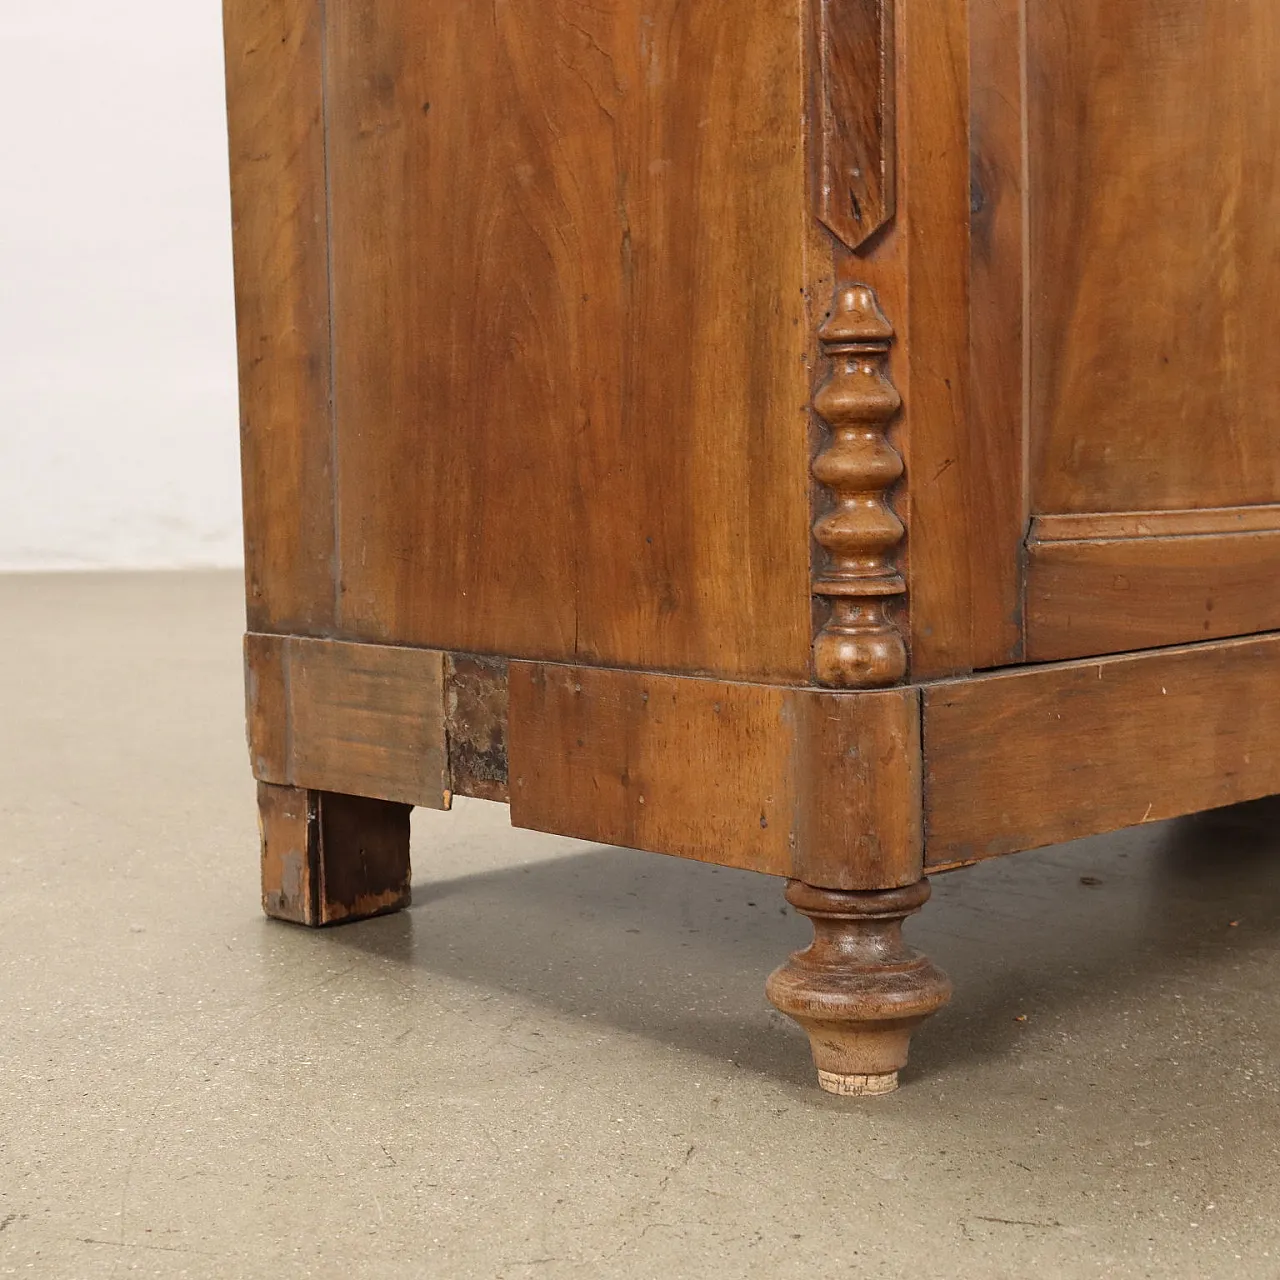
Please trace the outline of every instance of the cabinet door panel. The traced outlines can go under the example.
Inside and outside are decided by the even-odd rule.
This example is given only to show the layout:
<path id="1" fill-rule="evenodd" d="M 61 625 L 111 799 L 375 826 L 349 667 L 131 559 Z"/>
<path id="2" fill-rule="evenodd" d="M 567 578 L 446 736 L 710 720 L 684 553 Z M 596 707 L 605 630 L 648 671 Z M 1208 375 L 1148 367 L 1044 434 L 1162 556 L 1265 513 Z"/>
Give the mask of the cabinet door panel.
<path id="1" fill-rule="evenodd" d="M 1026 405 L 1028 535 L 1023 619 L 1026 658 L 1039 661 L 1141 649 L 1280 628 L 1280 594 L 1271 589 L 1280 570 L 1280 365 L 1276 357 L 1273 318 L 1280 285 L 1280 10 L 1273 0 L 1124 0 L 1025 0 L 1028 381 Z"/>
<path id="2" fill-rule="evenodd" d="M 1031 495 L 1033 512 L 1147 511 L 1265 503 L 1280 500 L 1280 364 L 1276 357 L 1275 319 L 1280 277 L 1280 7 L 1273 0 L 1027 0 L 1031 246 Z"/>

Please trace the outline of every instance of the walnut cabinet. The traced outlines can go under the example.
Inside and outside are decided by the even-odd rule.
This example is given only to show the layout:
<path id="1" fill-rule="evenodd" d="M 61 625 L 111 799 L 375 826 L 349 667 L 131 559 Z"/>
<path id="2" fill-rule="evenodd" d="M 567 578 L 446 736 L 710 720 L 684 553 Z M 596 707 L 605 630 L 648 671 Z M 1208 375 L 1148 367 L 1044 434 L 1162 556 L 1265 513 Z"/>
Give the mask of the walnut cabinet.
<path id="1" fill-rule="evenodd" d="M 929 875 L 1054 842 L 1280 791 L 1280 393 L 1275 314 L 1280 292 L 1280 4 L 1275 0 L 494 0 L 225 0 L 246 515 L 249 737 L 262 808 L 264 905 L 269 915 L 317 926 L 396 909 L 408 901 L 408 809 L 470 794 L 508 803 L 513 824 L 784 876 L 790 903 L 814 919 L 815 941 L 769 979 L 769 996 L 810 1032 L 822 1085 L 843 1094 L 892 1089 L 913 1029 L 949 996 L 945 975 L 902 940 L 902 921 L 927 901 Z"/>

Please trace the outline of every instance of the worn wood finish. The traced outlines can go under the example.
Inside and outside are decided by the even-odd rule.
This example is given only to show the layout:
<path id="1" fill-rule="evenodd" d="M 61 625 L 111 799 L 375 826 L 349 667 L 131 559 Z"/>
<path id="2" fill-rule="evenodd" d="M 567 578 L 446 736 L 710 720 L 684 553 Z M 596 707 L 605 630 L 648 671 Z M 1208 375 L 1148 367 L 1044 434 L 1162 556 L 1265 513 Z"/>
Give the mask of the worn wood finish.
<path id="1" fill-rule="evenodd" d="M 866 889 L 913 883 L 920 875 L 918 707 L 914 690 L 847 694 L 517 662 L 510 667 L 511 814 L 514 825 L 797 878 L 829 888 Z"/>
<path id="2" fill-rule="evenodd" d="M 814 207 L 821 222 L 850 249 L 856 249 L 889 223 L 896 209 L 896 131 L 895 108 L 896 56 L 894 23 L 896 0 L 813 0 L 815 82 L 809 140 L 814 152 Z"/>
<path id="3" fill-rule="evenodd" d="M 799 0 L 764 5 L 516 0 L 495 8 L 457 0 L 357 0 L 327 7 L 335 337 L 343 636 L 451 649 L 800 681 L 808 679 L 810 631 L 803 240 L 806 235 L 803 48 Z"/>
<path id="4" fill-rule="evenodd" d="M 1280 793 L 1280 635 L 1273 635 L 1017 671 L 927 687 L 923 692 L 925 779 L 926 864 L 935 869 Z"/>
<path id="5" fill-rule="evenodd" d="M 1280 451 L 1276 447 L 1280 391 L 1274 348 L 1274 302 L 1280 282 L 1280 8 L 1271 0 L 1211 4 L 1164 0 L 1034 0 L 1029 5 L 1033 378 L 1033 511 L 1053 513 L 1219 506 L 1280 502 Z"/>
<path id="6" fill-rule="evenodd" d="M 330 351 L 320 8 L 313 0 L 224 0 L 240 389 L 248 622 L 253 629 L 319 634 L 332 624 L 334 520 L 331 498 Z"/>
<path id="7" fill-rule="evenodd" d="M 435 808 L 448 808 L 450 795 L 445 724 L 444 655 L 436 651 L 251 634 L 246 637 L 246 654 L 250 748 L 256 778 L 281 785 L 345 793 Z"/>
<path id="8" fill-rule="evenodd" d="M 841 1096 L 875 1096 L 896 1090 L 899 1070 L 906 1065 L 913 1030 L 950 999 L 951 985 L 945 974 L 924 955 L 907 945 L 902 938 L 903 920 L 921 909 L 931 894 L 927 879 L 908 886 L 876 893 L 839 893 L 792 881 L 786 899 L 814 924 L 814 941 L 771 975 L 765 990 L 779 1011 L 795 1019 L 808 1032 L 821 1088 Z"/>
<path id="9" fill-rule="evenodd" d="M 410 903 L 410 806 L 369 799 L 259 782 L 258 793 L 262 848 L 262 896 L 264 912 L 269 916 L 313 927 L 352 921 L 401 909 Z"/>
<path id="10" fill-rule="evenodd" d="M 508 704 L 508 668 L 505 660 L 450 654 L 445 657 L 445 726 L 447 735 L 450 785 L 455 794 L 503 802 L 509 800 L 507 734 Z"/>
<path id="11" fill-rule="evenodd" d="M 1033 541 L 1029 547 L 1027 591 L 1027 656 L 1036 661 L 1112 653 L 1280 629 L 1280 529 L 1261 531 L 1075 540 Z M 1181 514 L 1195 528 L 1194 513 Z"/>

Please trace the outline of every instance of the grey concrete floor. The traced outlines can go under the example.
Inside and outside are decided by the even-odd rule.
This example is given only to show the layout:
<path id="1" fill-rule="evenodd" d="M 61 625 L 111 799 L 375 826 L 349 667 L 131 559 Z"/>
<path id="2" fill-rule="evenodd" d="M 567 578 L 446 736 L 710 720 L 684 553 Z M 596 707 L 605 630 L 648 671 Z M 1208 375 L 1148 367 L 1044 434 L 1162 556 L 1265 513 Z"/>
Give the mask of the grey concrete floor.
<path id="1" fill-rule="evenodd" d="M 1280 1276 L 1280 808 L 1272 801 L 1013 858 L 943 879 L 911 933 L 955 978 L 956 1000 L 919 1035 L 902 1091 L 882 1100 L 833 1100 L 815 1089 L 804 1039 L 763 1001 L 762 979 L 806 933 L 767 878 L 510 830 L 504 808 L 477 802 L 415 816 L 415 904 L 408 913 L 317 934 L 263 920 L 258 910 L 255 813 L 241 726 L 239 579 L 215 574 L 0 579 L 0 1274 L 25 1276 L 613 1277 Z"/>

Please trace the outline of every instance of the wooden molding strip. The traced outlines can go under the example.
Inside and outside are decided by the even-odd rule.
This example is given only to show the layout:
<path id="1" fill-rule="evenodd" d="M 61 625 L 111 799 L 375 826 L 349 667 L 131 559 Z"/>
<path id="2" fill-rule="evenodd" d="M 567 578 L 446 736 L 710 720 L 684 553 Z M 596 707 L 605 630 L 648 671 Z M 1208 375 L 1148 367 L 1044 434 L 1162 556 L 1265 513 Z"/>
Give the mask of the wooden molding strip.
<path id="1" fill-rule="evenodd" d="M 1033 518 L 1028 542 L 1032 545 L 1049 542 L 1201 536 L 1255 532 L 1280 532 L 1280 503 L 1250 506 L 1188 510 L 1054 514 L 1041 514 Z"/>
<path id="2" fill-rule="evenodd" d="M 914 883 L 922 872 L 918 693 L 908 688 L 854 694 L 736 683 L 626 671 L 515 662 L 510 667 L 511 818 L 518 826 L 801 879 L 832 890 L 887 888 Z"/>
<path id="3" fill-rule="evenodd" d="M 1266 632 L 1280 627 L 1280 529 L 1208 532 L 1188 521 L 1185 534 L 1151 537 L 1111 537 L 1088 540 L 1036 541 L 1027 547 L 1026 652 L 1030 661 L 1051 661 Z"/>
<path id="4" fill-rule="evenodd" d="M 1280 793 L 1280 633 L 1245 639 L 1022 670 L 926 686 L 923 691 L 925 779 L 926 866 L 934 870 Z"/>

